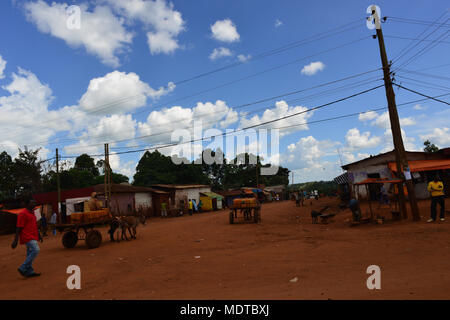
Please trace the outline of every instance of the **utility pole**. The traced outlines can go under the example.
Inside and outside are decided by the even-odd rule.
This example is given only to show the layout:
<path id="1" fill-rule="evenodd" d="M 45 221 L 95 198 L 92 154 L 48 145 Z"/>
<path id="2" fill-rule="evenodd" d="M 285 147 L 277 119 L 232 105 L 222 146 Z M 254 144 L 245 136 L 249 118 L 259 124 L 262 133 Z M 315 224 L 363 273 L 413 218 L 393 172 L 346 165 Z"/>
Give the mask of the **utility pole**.
<path id="1" fill-rule="evenodd" d="M 110 145 L 106 144 L 104 145 L 105 151 L 104 172 L 104 180 L 105 200 L 106 204 L 105 202 L 106 207 L 110 208 L 110 203 L 111 183 L 110 173 L 109 160 L 109 146 Z"/>
<path id="2" fill-rule="evenodd" d="M 399 178 L 406 183 L 413 218 L 415 221 L 420 220 L 420 217 L 414 189 L 409 171 L 409 168 L 403 141 L 401 133 L 401 129 L 397 110 L 394 91 L 392 85 L 390 66 L 388 62 L 380 20 L 375 6 L 371 6 L 372 14 L 375 20 L 376 30 L 376 35 L 379 45 L 384 77 L 385 88 L 388 105 L 389 115 L 393 139 L 397 170 Z M 407 218 L 407 213 L 405 200 L 405 196 L 402 183 L 398 190 L 400 208 L 403 218 Z M 406 180 L 403 170 L 407 173 Z"/>
<path id="3" fill-rule="evenodd" d="M 259 167 L 259 160 L 258 158 L 260 157 L 256 156 L 256 162 L 257 160 L 256 169 L 256 187 L 258 190 L 259 181 L 258 183 L 259 179 L 259 171 L 258 173 Z"/>
<path id="4" fill-rule="evenodd" d="M 60 183 L 59 164 L 59 157 L 58 148 L 56 148 L 56 171 L 57 177 L 56 175 L 57 181 L 57 207 L 56 209 L 58 221 L 61 222 L 61 215 L 59 207 L 60 207 L 61 197 Z"/>

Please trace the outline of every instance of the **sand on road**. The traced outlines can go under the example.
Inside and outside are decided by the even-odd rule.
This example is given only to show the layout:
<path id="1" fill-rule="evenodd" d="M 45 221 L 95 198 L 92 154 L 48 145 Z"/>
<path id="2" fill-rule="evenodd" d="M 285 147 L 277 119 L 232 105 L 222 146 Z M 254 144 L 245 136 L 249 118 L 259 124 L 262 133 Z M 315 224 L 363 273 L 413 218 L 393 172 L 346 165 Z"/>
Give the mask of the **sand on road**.
<path id="1" fill-rule="evenodd" d="M 428 215 L 428 202 L 420 203 L 422 222 L 407 221 L 389 222 L 381 225 L 367 224 L 349 228 L 350 210 L 337 210 L 337 199 L 324 198 L 317 201 L 307 201 L 305 207 L 296 207 L 292 200 L 263 204 L 261 224 L 228 224 L 228 210 L 198 214 L 176 218 L 150 218 L 146 226 L 139 226 L 137 240 L 109 243 L 106 227 L 101 229 L 104 243 L 98 248 L 89 250 L 82 240 L 72 249 L 63 248 L 60 235 L 49 235 L 41 245 L 41 251 L 34 264 L 35 271 L 42 272 L 41 277 L 25 279 L 16 270 L 25 258 L 25 247 L 21 245 L 13 251 L 10 246 L 14 235 L 0 235 L 0 299 L 233 299 L 450 299 L 450 219 L 443 223 L 428 224 L 424 222 Z M 311 224 L 310 211 L 327 204 L 334 206 L 328 211 L 339 213 L 330 224 Z M 65 272 L 69 265 L 78 265 L 81 269 L 81 290 L 69 290 L 65 284 L 69 275 Z M 378 265 L 381 269 L 381 290 L 369 290 L 365 284 L 369 275 L 366 271 L 369 265 Z"/>

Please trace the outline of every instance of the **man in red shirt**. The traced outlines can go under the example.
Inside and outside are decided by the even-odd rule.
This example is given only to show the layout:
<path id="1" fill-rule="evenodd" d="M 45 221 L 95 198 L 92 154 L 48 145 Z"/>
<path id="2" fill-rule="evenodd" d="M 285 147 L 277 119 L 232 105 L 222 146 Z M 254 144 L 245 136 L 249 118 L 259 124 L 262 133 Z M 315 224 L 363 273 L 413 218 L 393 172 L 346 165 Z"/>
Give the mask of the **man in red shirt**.
<path id="1" fill-rule="evenodd" d="M 16 233 L 15 238 L 11 246 L 13 249 L 17 247 L 18 241 L 20 237 L 20 244 L 25 244 L 27 248 L 27 253 L 25 262 L 18 268 L 20 274 L 25 277 L 33 277 L 40 276 L 40 274 L 33 271 L 32 264 L 40 250 L 38 244 L 38 239 L 41 243 L 43 241 L 41 236 L 38 230 L 36 218 L 34 214 L 33 209 L 37 203 L 33 200 L 28 200 L 25 209 L 21 211 L 18 215 L 16 229 Z"/>

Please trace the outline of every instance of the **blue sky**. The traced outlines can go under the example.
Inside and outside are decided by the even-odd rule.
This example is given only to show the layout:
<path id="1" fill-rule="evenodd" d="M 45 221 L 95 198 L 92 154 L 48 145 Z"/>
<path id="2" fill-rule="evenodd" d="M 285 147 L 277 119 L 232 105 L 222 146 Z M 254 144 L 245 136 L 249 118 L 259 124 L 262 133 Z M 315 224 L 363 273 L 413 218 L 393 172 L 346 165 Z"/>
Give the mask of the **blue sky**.
<path id="1" fill-rule="evenodd" d="M 75 156 L 85 152 L 93 155 L 103 153 L 102 144 L 108 142 L 112 153 L 150 147 L 170 142 L 170 132 L 176 129 L 191 128 L 194 120 L 203 120 L 203 127 L 221 129 L 246 127 L 300 112 L 382 84 L 380 70 L 329 85 L 243 107 L 242 105 L 319 85 L 380 68 L 378 41 L 369 37 L 376 32 L 365 27 L 366 8 L 373 3 L 381 7 L 381 16 L 388 16 L 387 22 L 382 24 L 389 60 L 394 58 L 393 69 L 430 44 L 437 44 L 397 71 L 397 83 L 432 96 L 449 93 L 450 47 L 448 36 L 450 12 L 446 1 L 416 1 L 412 4 L 407 1 L 344 1 L 337 6 L 333 1 L 183 1 L 148 0 L 42 1 L 1 1 L 0 7 L 0 148 L 15 156 L 19 147 L 42 148 L 41 158 L 52 158 L 57 147 L 64 156 Z M 294 127 L 298 124 L 361 112 L 386 106 L 385 89 L 380 88 L 351 99 L 267 125 L 262 128 L 292 127 L 280 131 L 279 157 L 281 164 L 295 172 L 295 182 L 332 179 L 341 172 L 340 165 L 392 149 L 388 118 L 384 110 L 341 119 Z M 430 100 L 398 107 L 407 150 L 420 150 L 426 138 L 441 147 L 450 147 L 449 106 Z M 112 169 L 132 177 L 142 152 L 112 156 Z M 422 98 L 412 93 L 396 89 L 397 104 Z M 434 21 L 440 17 L 441 29 L 421 23 L 403 23 L 398 18 Z M 80 11 L 79 28 L 67 28 L 67 19 L 76 27 L 76 11 L 67 12 L 71 5 L 77 5 Z M 264 57 L 258 56 L 294 43 L 298 45 Z M 188 81 L 184 80 L 234 64 L 238 65 Z M 313 41 L 301 44 L 297 41 L 313 36 Z M 397 38 L 426 38 L 421 42 Z M 263 153 L 266 160 L 277 156 Z M 170 148 L 160 150 L 170 155 Z"/>

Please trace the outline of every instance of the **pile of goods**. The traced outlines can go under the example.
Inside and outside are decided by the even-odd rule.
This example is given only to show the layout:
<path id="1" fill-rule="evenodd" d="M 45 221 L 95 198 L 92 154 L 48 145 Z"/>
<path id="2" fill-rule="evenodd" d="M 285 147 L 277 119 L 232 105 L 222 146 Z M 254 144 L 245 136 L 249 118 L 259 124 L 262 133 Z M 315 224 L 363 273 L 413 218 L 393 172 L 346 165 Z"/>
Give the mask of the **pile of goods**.
<path id="1" fill-rule="evenodd" d="M 233 207 L 236 208 L 249 208 L 256 207 L 257 205 L 256 198 L 252 197 L 253 198 L 238 198 L 233 200 Z"/>
<path id="2" fill-rule="evenodd" d="M 71 214 L 71 222 L 76 224 L 77 223 L 94 223 L 101 222 L 110 218 L 109 208 L 106 208 L 101 210 L 82 212 L 76 212 Z"/>

